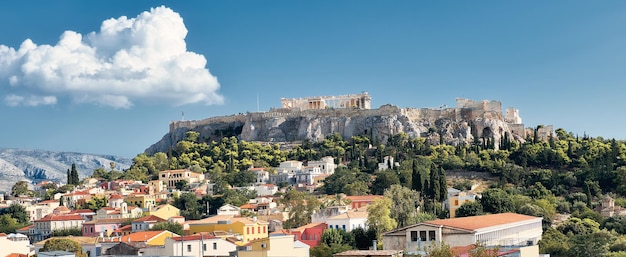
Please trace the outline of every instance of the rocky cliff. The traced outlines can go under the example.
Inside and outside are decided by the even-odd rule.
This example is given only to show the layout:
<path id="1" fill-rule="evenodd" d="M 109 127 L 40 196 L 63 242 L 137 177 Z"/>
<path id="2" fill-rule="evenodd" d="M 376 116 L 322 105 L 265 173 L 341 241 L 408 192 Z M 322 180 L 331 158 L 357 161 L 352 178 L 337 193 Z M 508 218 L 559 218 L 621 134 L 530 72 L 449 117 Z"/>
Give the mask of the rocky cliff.
<path id="1" fill-rule="evenodd" d="M 511 139 L 521 141 L 524 137 L 524 125 L 506 122 L 499 102 L 469 102 L 464 100 L 455 108 L 428 109 L 400 108 L 390 105 L 384 105 L 377 109 L 314 109 L 310 110 L 288 109 L 274 109 L 270 111 L 218 117 L 195 121 L 178 121 L 170 123 L 170 131 L 160 141 L 146 149 L 146 153 L 166 152 L 184 137 L 186 132 L 191 130 L 199 132 L 202 141 L 218 140 L 224 136 L 235 136 L 242 140 L 270 142 L 295 142 L 305 140 L 319 141 L 329 134 L 338 133 L 347 138 L 356 135 L 367 135 L 384 142 L 392 135 L 403 132 L 412 137 L 425 137 L 437 144 L 441 137 L 448 144 L 470 143 L 476 138 L 494 138 L 496 147 L 507 132 Z"/>

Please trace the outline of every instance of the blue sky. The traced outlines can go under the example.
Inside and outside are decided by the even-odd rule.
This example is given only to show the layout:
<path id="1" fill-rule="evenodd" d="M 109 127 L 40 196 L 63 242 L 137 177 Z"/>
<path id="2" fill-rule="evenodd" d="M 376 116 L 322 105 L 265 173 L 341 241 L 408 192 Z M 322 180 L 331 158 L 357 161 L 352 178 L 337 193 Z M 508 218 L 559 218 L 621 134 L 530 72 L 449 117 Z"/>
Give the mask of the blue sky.
<path id="1" fill-rule="evenodd" d="M 168 133 L 168 123 L 185 113 L 185 120 L 257 110 L 257 94 L 261 111 L 280 106 L 280 98 L 370 92 L 373 108 L 389 103 L 403 107 L 423 107 L 454 106 L 456 97 L 502 101 L 503 107 L 517 107 L 526 126 L 550 124 L 578 134 L 626 139 L 625 127 L 626 93 L 626 1 L 321 1 L 5 1 L 0 4 L 0 113 L 4 124 L 0 138 L 0 147 L 38 149 L 135 156 Z M 114 30 L 125 24 L 136 26 L 137 30 Z M 107 32 L 100 27 L 109 19 Z M 56 50 L 46 55 L 46 45 Z"/>

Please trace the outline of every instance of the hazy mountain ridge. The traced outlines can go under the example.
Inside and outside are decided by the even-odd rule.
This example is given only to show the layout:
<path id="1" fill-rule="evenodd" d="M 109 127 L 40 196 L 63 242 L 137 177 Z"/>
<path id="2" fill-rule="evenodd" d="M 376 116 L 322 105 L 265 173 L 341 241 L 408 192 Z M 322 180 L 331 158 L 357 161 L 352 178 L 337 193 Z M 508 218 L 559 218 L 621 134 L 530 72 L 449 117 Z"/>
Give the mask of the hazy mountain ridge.
<path id="1" fill-rule="evenodd" d="M 129 168 L 133 159 L 110 155 L 92 154 L 69 152 L 60 152 L 43 150 L 23 149 L 4 149 L 0 148 L 0 190 L 5 191 L 9 191 L 14 183 L 21 180 L 27 180 L 33 182 L 37 182 L 43 180 L 57 180 L 66 183 L 66 171 L 71 168 L 72 163 L 75 163 L 81 179 L 92 175 L 93 170 L 102 167 L 108 170 L 111 162 L 115 163 L 116 170 L 123 170 Z"/>

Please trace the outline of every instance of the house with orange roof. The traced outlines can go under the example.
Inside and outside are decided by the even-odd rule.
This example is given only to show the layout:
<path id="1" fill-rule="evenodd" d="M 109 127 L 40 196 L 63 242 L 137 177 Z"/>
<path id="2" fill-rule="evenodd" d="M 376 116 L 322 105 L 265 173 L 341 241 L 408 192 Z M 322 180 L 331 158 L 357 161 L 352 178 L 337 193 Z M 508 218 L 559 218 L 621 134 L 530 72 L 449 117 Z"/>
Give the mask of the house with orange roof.
<path id="1" fill-rule="evenodd" d="M 113 231 L 112 236 L 123 236 L 128 235 L 132 233 L 132 225 L 125 225 Z"/>
<path id="2" fill-rule="evenodd" d="M 235 217 L 231 215 L 220 215 L 204 219 L 204 220 L 188 224 L 189 226 L 189 233 L 192 234 L 203 232 L 228 231 L 237 235 L 241 236 L 243 242 L 246 243 L 259 238 L 264 238 L 268 236 L 268 228 L 269 222 L 261 221 L 255 218 L 241 217 Z"/>
<path id="3" fill-rule="evenodd" d="M 132 232 L 145 231 L 151 228 L 156 224 L 161 222 L 165 222 L 166 220 L 154 215 L 150 215 L 148 216 L 147 216 L 136 219 L 131 223 L 132 227 Z"/>
<path id="4" fill-rule="evenodd" d="M 346 196 L 345 198 L 350 201 L 350 206 L 352 209 L 356 209 L 365 207 L 370 204 L 374 202 L 374 200 L 379 199 L 377 198 L 382 198 L 385 196 L 379 195 L 365 195 L 361 196 Z"/>
<path id="5" fill-rule="evenodd" d="M 61 215 L 49 214 L 43 218 L 34 222 L 34 228 L 32 232 L 31 236 L 35 242 L 43 240 L 51 236 L 53 232 L 58 230 L 75 229 L 81 229 L 82 225 L 85 221 L 81 216 L 77 214 L 67 215 Z"/>
<path id="6" fill-rule="evenodd" d="M 176 256 L 202 257 L 207 256 L 229 256 L 230 252 L 236 251 L 237 245 L 231 241 L 215 236 L 202 233 L 203 234 L 198 234 L 183 236 L 176 236 L 165 239 L 164 248 L 145 248 L 142 255 Z"/>
<path id="7" fill-rule="evenodd" d="M 75 207 L 80 205 L 82 206 L 92 198 L 92 194 L 87 191 L 74 191 L 76 192 L 69 193 L 62 195 L 63 201 L 63 205 L 67 207 Z"/>
<path id="8" fill-rule="evenodd" d="M 292 229 L 288 230 L 284 230 L 272 233 L 273 234 L 285 234 L 283 233 L 294 235 L 296 240 L 299 240 L 304 243 L 312 247 L 318 246 L 321 242 L 321 238 L 324 230 L 329 226 L 325 223 L 310 223 L 297 228 Z"/>
<path id="9" fill-rule="evenodd" d="M 94 216 L 94 219 L 108 219 L 125 218 L 129 219 L 142 217 L 143 213 L 143 209 L 135 206 L 129 206 L 124 201 L 119 208 L 108 207 L 104 207 L 100 209 L 96 212 L 96 216 Z"/>
<path id="10" fill-rule="evenodd" d="M 256 167 L 251 167 L 247 170 L 254 172 L 256 176 L 255 184 L 264 184 L 268 182 L 269 180 L 269 171 L 265 168 L 261 167 L 255 168 Z"/>
<path id="11" fill-rule="evenodd" d="M 26 255 L 26 256 L 31 254 L 29 238 L 26 235 L 13 233 L 8 235 L 1 232 L 0 237 L 0 256 L 7 256 L 11 254 L 14 256 L 20 255 Z"/>
<path id="12" fill-rule="evenodd" d="M 105 252 L 109 249 L 117 245 L 121 242 L 134 246 L 138 246 L 142 248 L 147 247 L 151 247 L 164 246 L 166 238 L 174 237 L 175 236 L 180 236 L 167 230 L 160 231 L 145 231 L 137 232 L 122 236 L 116 237 L 104 238 L 100 238 L 99 241 L 101 245 L 101 252 Z"/>
<path id="13" fill-rule="evenodd" d="M 393 230 L 383 234 L 383 243 L 384 249 L 405 250 L 410 252 L 416 249 L 422 250 L 433 242 L 438 243 L 443 242 L 453 247 L 470 245 L 478 242 L 488 246 L 519 246 L 536 245 L 541 238 L 542 232 L 542 218 L 514 213 L 501 213 L 477 216 L 447 219 L 443 219 L 428 221 Z"/>

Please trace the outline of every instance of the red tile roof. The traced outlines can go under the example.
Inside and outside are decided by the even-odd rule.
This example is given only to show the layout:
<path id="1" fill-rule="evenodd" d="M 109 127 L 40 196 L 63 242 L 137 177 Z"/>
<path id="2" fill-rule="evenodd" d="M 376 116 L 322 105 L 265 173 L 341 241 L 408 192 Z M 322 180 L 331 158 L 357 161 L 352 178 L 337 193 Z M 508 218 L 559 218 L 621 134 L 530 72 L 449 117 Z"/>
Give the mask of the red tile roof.
<path id="1" fill-rule="evenodd" d="M 5 237 L 8 235 L 4 233 L 0 233 L 0 237 Z"/>
<path id="2" fill-rule="evenodd" d="M 442 219 L 424 222 L 426 224 L 439 225 L 473 231 L 484 228 L 518 222 L 542 218 L 531 216 L 513 213 L 501 213 L 499 214 L 492 214 L 477 216 L 466 217 L 447 219 Z"/>
<path id="3" fill-rule="evenodd" d="M 84 220 L 81 216 L 77 214 L 67 215 L 59 215 L 49 214 L 47 215 L 41 219 L 36 221 L 37 222 L 57 221 L 61 221 L 80 220 Z"/>
<path id="4" fill-rule="evenodd" d="M 114 243 L 115 242 L 146 242 L 159 235 L 164 232 L 168 233 L 169 231 L 162 230 L 160 231 L 144 231 L 132 233 L 128 235 L 122 236 L 120 240 L 120 238 L 113 238 Z M 174 235 L 176 234 L 171 233 Z"/>
<path id="5" fill-rule="evenodd" d="M 29 229 L 34 227 L 34 224 L 33 224 L 17 229 L 15 230 L 17 231 L 24 231 L 29 230 Z"/>
<path id="6" fill-rule="evenodd" d="M 28 255 L 27 254 L 12 253 L 10 254 L 9 254 L 5 257 L 28 257 Z"/>
<path id="7" fill-rule="evenodd" d="M 77 210 L 74 210 L 69 213 L 70 214 L 79 214 L 83 213 L 81 214 L 95 213 L 95 212 L 89 209 L 81 209 Z"/>
<path id="8" fill-rule="evenodd" d="M 195 235 L 190 235 L 182 237 L 172 237 L 173 240 L 178 241 L 185 241 L 200 240 L 204 239 L 206 240 L 210 239 L 214 239 L 219 238 L 211 235 L 199 234 L 193 234 Z"/>
<path id="9" fill-rule="evenodd" d="M 109 200 L 114 199 L 123 199 L 123 198 L 122 196 L 117 194 L 114 194 L 110 196 Z"/>
<path id="10" fill-rule="evenodd" d="M 121 227 L 113 231 L 116 232 L 121 232 L 132 231 L 132 225 L 128 225 Z"/>
<path id="11" fill-rule="evenodd" d="M 351 202 L 366 201 L 374 201 L 374 200 L 379 198 L 383 198 L 385 196 L 379 195 L 365 195 L 361 196 L 347 196 L 344 198 L 351 200 Z"/>
<path id="12" fill-rule="evenodd" d="M 133 223 L 138 222 L 151 222 L 149 221 L 158 222 L 165 222 L 166 220 L 154 215 L 150 215 L 148 216 L 144 216 L 146 217 L 139 218 L 133 221 Z"/>

